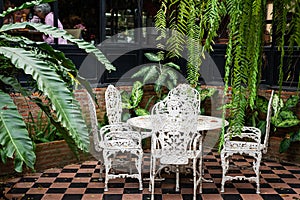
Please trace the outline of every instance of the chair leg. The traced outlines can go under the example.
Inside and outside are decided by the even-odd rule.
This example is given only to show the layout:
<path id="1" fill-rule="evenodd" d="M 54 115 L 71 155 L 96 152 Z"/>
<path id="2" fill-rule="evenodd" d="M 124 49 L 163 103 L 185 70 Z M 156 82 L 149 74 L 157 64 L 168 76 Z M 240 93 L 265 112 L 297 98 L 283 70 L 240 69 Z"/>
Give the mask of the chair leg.
<path id="1" fill-rule="evenodd" d="M 103 151 L 104 164 L 105 170 L 105 176 L 104 187 L 104 191 L 108 191 L 108 187 L 109 175 L 110 170 L 112 166 L 112 162 L 110 157 L 109 159 L 109 152 L 107 151 Z"/>
<path id="2" fill-rule="evenodd" d="M 104 163 L 103 165 L 102 161 L 100 161 L 100 167 L 99 171 L 100 169 L 99 176 L 99 181 L 103 181 L 102 172 L 103 174 L 104 168 Z"/>
<path id="3" fill-rule="evenodd" d="M 105 167 L 105 176 L 104 187 L 104 191 L 108 191 L 108 185 L 109 177 L 109 173 L 111 166 L 110 168 L 110 164 L 106 164 Z"/>
<path id="4" fill-rule="evenodd" d="M 154 200 L 155 184 L 155 174 L 156 168 L 155 170 L 156 166 L 156 160 L 153 158 L 152 157 L 152 162 L 151 167 L 152 165 L 152 171 L 150 171 L 150 175 L 151 187 L 151 200 Z"/>
<path id="5" fill-rule="evenodd" d="M 137 153 L 136 166 L 138 173 L 139 186 L 139 190 L 143 190 L 142 174 L 142 164 L 143 156 L 143 152 L 138 150 Z"/>
<path id="6" fill-rule="evenodd" d="M 254 158 L 255 159 L 253 163 L 253 169 L 256 175 L 255 182 L 256 182 L 257 190 L 256 188 L 256 193 L 259 194 L 260 192 L 260 166 L 262 155 L 260 151 Z"/>
<path id="7" fill-rule="evenodd" d="M 180 173 L 179 170 L 180 172 L 179 167 L 180 166 L 176 165 L 176 182 L 175 191 L 178 192 L 180 191 L 179 182 L 180 177 Z"/>
<path id="8" fill-rule="evenodd" d="M 131 164 L 132 160 L 132 155 L 131 152 L 128 156 L 129 158 L 128 159 Z M 132 166 L 130 163 L 129 168 L 129 173 L 132 174 Z"/>
<path id="9" fill-rule="evenodd" d="M 229 166 L 228 154 L 227 156 L 226 153 L 227 152 L 221 151 L 221 156 L 220 154 L 221 159 L 222 171 L 222 175 L 221 188 L 221 192 L 224 192 L 225 191 L 224 188 L 226 180 L 226 174 L 228 170 Z"/>
<path id="10" fill-rule="evenodd" d="M 197 176 L 196 165 L 197 159 L 194 158 L 193 161 L 193 182 L 194 186 L 192 187 L 194 187 L 193 196 L 193 200 L 196 200 L 197 184 Z M 201 169 L 199 170 L 201 170 L 199 174 L 200 178 L 199 176 L 200 184 L 200 193 L 202 193 L 202 188 L 201 190 L 202 184 L 201 186 L 202 182 L 202 167 L 200 167 Z"/>
<path id="11" fill-rule="evenodd" d="M 152 190 L 152 174 L 153 166 L 151 165 L 153 165 L 152 161 L 153 163 L 152 159 L 153 159 L 150 155 L 150 167 L 149 182 L 149 192 L 153 191 Z"/>
<path id="12" fill-rule="evenodd" d="M 204 169 L 203 164 L 204 166 L 203 161 L 203 134 L 205 134 L 204 132 L 200 133 L 202 134 L 202 139 L 200 140 L 200 144 L 199 144 L 201 152 L 199 160 L 199 169 L 198 167 L 199 173 L 199 182 L 200 180 L 199 187 L 199 193 L 202 194 L 202 188 Z M 194 161 L 197 162 L 197 160 Z"/>

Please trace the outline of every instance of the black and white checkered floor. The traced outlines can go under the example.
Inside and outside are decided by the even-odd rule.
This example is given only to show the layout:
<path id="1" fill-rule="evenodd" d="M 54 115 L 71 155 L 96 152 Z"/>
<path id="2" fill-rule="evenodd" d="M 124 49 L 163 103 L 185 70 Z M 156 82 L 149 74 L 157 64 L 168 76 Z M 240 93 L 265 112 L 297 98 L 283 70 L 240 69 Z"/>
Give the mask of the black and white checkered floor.
<path id="1" fill-rule="evenodd" d="M 138 191 L 138 182 L 134 179 L 119 179 L 109 180 L 109 192 L 104 192 L 104 183 L 99 181 L 99 175 L 100 167 L 98 161 L 87 161 L 80 164 L 74 164 L 68 165 L 61 169 L 48 169 L 41 173 L 26 174 L 22 177 L 10 179 L 5 182 L 4 196 L 0 198 L 5 199 L 48 200 L 75 200 L 79 199 L 90 200 L 94 199 L 115 200 L 137 200 L 141 199 L 146 200 L 151 198 L 148 189 L 149 182 L 144 180 L 144 187 L 143 191 Z M 207 199 L 216 200 L 220 199 L 231 200 L 245 199 L 250 200 L 278 200 L 283 199 L 300 200 L 300 167 L 296 165 L 284 163 L 279 163 L 264 159 L 261 165 L 261 176 L 260 180 L 261 184 L 261 194 L 256 194 L 255 184 L 244 181 L 234 181 L 226 183 L 225 189 L 225 193 L 220 193 L 221 172 L 220 157 L 218 152 L 214 150 L 207 153 L 204 157 L 205 178 L 213 179 L 213 183 L 203 183 L 203 194 L 198 194 L 197 199 Z M 181 174 L 181 189 L 180 193 L 175 192 L 175 183 L 174 174 L 163 174 L 166 180 L 156 183 L 155 192 L 155 199 L 160 200 L 188 200 L 192 199 L 192 183 L 189 175 Z M 233 160 L 233 166 L 250 166 L 251 159 L 240 156 L 236 156 Z M 247 167 L 237 168 L 237 167 L 230 171 L 231 173 L 249 175 L 254 173 Z M 145 154 L 144 165 L 149 165 L 149 155 Z M 146 172 L 145 177 L 150 176 Z"/>

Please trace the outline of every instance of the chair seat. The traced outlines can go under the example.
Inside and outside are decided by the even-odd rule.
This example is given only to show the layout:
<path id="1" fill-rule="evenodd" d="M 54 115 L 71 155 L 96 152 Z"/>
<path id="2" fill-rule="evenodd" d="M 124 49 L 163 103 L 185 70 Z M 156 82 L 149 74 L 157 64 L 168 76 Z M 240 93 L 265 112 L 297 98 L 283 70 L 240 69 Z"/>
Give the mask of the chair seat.
<path id="1" fill-rule="evenodd" d="M 110 140 L 105 142 L 105 144 L 106 148 L 113 149 L 121 149 L 125 148 L 124 149 L 128 148 L 132 149 L 133 148 L 140 149 L 140 146 L 136 144 L 137 143 L 132 140 L 128 139 L 119 139 L 115 140 Z"/>
<path id="2" fill-rule="evenodd" d="M 255 142 L 236 141 L 230 141 L 226 142 L 226 143 L 224 147 L 224 151 L 236 151 L 236 152 L 240 151 L 251 150 L 251 151 L 255 150 L 260 151 L 261 149 L 261 145 Z"/>

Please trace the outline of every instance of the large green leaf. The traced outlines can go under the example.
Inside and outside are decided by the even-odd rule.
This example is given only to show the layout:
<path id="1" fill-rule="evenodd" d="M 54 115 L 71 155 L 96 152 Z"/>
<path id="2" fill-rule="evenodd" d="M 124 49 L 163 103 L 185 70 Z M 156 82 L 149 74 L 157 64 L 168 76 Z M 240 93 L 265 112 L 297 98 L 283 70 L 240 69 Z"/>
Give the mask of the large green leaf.
<path id="1" fill-rule="evenodd" d="M 75 44 L 80 48 L 84 50 L 88 53 L 92 53 L 98 60 L 100 62 L 105 66 L 107 70 L 112 71 L 110 70 L 115 70 L 115 68 L 105 56 L 101 51 L 92 44 L 83 40 L 84 39 L 77 39 L 70 34 L 65 31 L 66 30 L 61 30 L 55 27 L 48 25 L 39 23 L 23 22 L 22 23 L 6 24 L 1 27 L 0 30 L 4 32 L 16 29 L 23 29 L 27 27 L 32 27 L 38 31 L 42 32 L 48 35 L 52 35 L 54 38 L 58 38 L 62 37 L 62 38 L 66 39 Z"/>
<path id="2" fill-rule="evenodd" d="M 3 75 L 0 74 L 0 79 L 3 83 L 12 87 L 13 87 L 14 91 L 19 92 L 24 96 L 28 96 L 29 95 L 29 91 L 28 91 L 24 88 L 22 86 L 18 80 L 16 78 L 12 77 L 7 77 Z"/>
<path id="3" fill-rule="evenodd" d="M 12 158 L 16 158 L 17 162 L 15 162 L 15 170 L 18 172 L 22 172 L 22 168 L 23 162 L 30 168 L 34 168 L 35 159 L 36 159 L 31 139 L 30 139 L 27 131 L 26 126 L 22 118 L 18 112 L 18 110 L 9 95 L 0 90 L 0 148 L 3 148 L 1 156 Z M 3 157 L 2 160 L 6 160 Z"/>
<path id="4" fill-rule="evenodd" d="M 122 104 L 122 108 L 127 109 L 132 109 L 133 107 L 131 104 L 131 100 L 130 96 L 127 91 L 122 90 L 121 92 Z"/>
<path id="5" fill-rule="evenodd" d="M 144 79 L 143 78 L 143 83 L 145 84 L 147 83 L 155 80 L 159 77 L 160 73 L 158 69 L 158 66 L 156 65 L 152 65 L 148 67 L 147 68 L 147 72 L 143 73 Z M 142 70 L 139 72 L 143 72 L 146 70 Z"/>
<path id="6" fill-rule="evenodd" d="M 133 107 L 137 107 L 141 100 L 143 96 L 143 91 L 142 87 L 143 85 L 140 81 L 136 81 L 133 86 L 131 96 L 131 103 Z"/>
<path id="7" fill-rule="evenodd" d="M 290 146 L 291 142 L 290 138 L 285 138 L 281 141 L 280 145 L 279 150 L 280 153 L 286 152 Z"/>
<path id="8" fill-rule="evenodd" d="M 158 62 L 162 60 L 159 56 L 160 55 L 157 55 L 153 53 L 145 53 L 144 55 L 151 61 Z"/>
<path id="9" fill-rule="evenodd" d="M 37 86 L 39 90 L 43 91 L 46 96 L 51 100 L 53 109 L 56 111 L 58 121 L 60 121 L 64 127 L 66 127 L 70 132 L 71 137 L 72 137 L 79 148 L 87 152 L 89 148 L 89 142 L 88 131 L 85 123 L 82 117 L 78 103 L 75 99 L 70 91 L 66 86 L 65 82 L 62 81 L 60 76 L 56 72 L 54 68 L 47 63 L 42 60 L 35 59 L 35 54 L 24 50 L 25 49 L 20 48 L 4 47 L 0 47 L 0 54 L 2 54 L 6 57 L 10 59 L 12 63 L 16 68 L 23 69 L 26 74 L 30 74 L 37 83 Z"/>
<path id="10" fill-rule="evenodd" d="M 172 62 L 167 62 L 169 63 L 163 64 L 167 67 L 170 67 L 175 69 L 180 70 L 180 66 Z"/>

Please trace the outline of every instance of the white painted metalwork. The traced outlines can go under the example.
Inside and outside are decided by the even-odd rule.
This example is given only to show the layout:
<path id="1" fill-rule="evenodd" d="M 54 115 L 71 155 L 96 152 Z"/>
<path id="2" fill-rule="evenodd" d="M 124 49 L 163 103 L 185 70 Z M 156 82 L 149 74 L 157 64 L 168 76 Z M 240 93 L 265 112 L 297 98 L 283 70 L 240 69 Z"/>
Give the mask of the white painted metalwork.
<path id="1" fill-rule="evenodd" d="M 201 100 L 199 92 L 196 89 L 192 87 L 188 84 L 179 84 L 178 86 L 169 91 L 168 96 L 174 98 L 179 98 L 183 101 L 190 102 L 188 103 L 192 105 L 191 106 L 197 109 L 200 116 L 201 112 L 200 110 Z"/>
<path id="2" fill-rule="evenodd" d="M 226 133 L 224 137 L 224 143 L 223 148 L 221 151 L 222 179 L 221 186 L 221 192 L 224 192 L 224 186 L 226 181 L 237 180 L 245 180 L 252 181 L 256 182 L 257 188 L 256 193 L 260 193 L 260 185 L 259 181 L 260 171 L 260 166 L 262 154 L 267 152 L 269 136 L 270 128 L 270 123 L 272 111 L 272 102 L 274 91 L 272 91 L 271 96 L 269 100 L 267 113 L 266 126 L 266 132 L 264 137 L 264 141 L 262 144 L 261 137 L 261 130 L 255 127 L 251 127 L 243 126 L 241 134 L 235 134 L 234 128 L 229 128 Z M 229 167 L 229 163 L 230 159 L 234 154 L 247 155 L 254 157 L 253 165 L 253 169 L 256 175 L 252 177 L 238 176 L 231 176 L 227 175 Z"/>
<path id="3" fill-rule="evenodd" d="M 224 126 L 228 126 L 229 122 L 225 120 L 223 123 L 223 119 L 219 117 L 210 116 L 202 115 L 198 115 L 198 120 L 196 126 L 197 126 L 197 130 L 200 134 L 203 130 L 204 131 L 214 130 L 222 128 L 224 122 Z M 131 126 L 137 129 L 143 129 L 152 130 L 152 128 L 151 115 L 146 115 L 144 116 L 140 116 L 131 118 L 127 120 L 127 123 Z M 144 138 L 151 137 L 151 135 L 148 135 L 144 137 Z M 143 134 L 142 137 L 143 138 Z"/>
<path id="4" fill-rule="evenodd" d="M 80 104 L 81 112 L 86 123 L 89 131 L 90 133 L 90 152 L 100 163 L 100 174 L 99 172 L 100 178 L 99 178 L 102 182 L 102 174 L 104 166 L 103 163 L 103 150 L 101 146 L 100 145 L 100 141 L 98 121 L 96 111 L 96 105 L 94 100 L 88 92 L 84 89 L 79 89 L 75 91 L 75 96 L 76 98 Z"/>
<path id="5" fill-rule="evenodd" d="M 139 189 L 141 190 L 143 189 L 142 182 L 142 167 L 143 151 L 141 141 L 141 136 L 139 132 L 133 130 L 128 126 L 123 126 L 119 124 L 114 125 L 107 125 L 101 128 L 100 131 L 101 144 L 100 144 L 103 149 L 103 154 L 105 170 L 105 186 L 104 190 L 108 192 L 108 188 L 107 184 L 110 179 L 131 177 L 132 178 L 137 178 L 139 181 Z M 129 166 L 131 172 L 127 173 L 117 174 L 112 173 L 113 164 L 118 165 L 115 163 L 120 155 L 126 155 L 122 157 L 118 164 L 121 165 Z M 131 168 L 132 162 L 132 158 L 134 161 L 136 170 L 136 173 L 133 173 Z"/>
<path id="6" fill-rule="evenodd" d="M 105 93 L 105 97 L 106 111 L 109 123 L 110 124 L 114 124 L 119 123 L 121 122 L 122 108 L 122 102 L 121 95 L 118 89 L 113 86 L 114 85 L 109 85 L 106 90 Z"/>
<path id="7" fill-rule="evenodd" d="M 119 91 L 112 85 L 109 85 L 105 93 L 105 98 L 106 104 L 107 114 L 109 121 L 109 125 L 104 126 L 100 130 L 100 146 L 103 150 L 103 155 L 105 170 L 105 186 L 104 190 L 108 192 L 108 180 L 116 178 L 123 178 L 127 177 L 136 178 L 139 180 L 139 189 L 142 190 L 143 189 L 142 182 L 142 167 L 143 151 L 141 141 L 141 134 L 138 132 L 133 130 L 130 126 L 125 123 L 121 123 L 122 105 L 121 96 Z M 129 165 L 130 171 L 129 173 L 115 174 L 112 173 L 113 169 L 113 165 L 119 165 Z M 132 159 L 134 159 L 136 171 L 136 173 L 132 173 Z M 120 160 L 118 157 L 121 153 L 123 156 L 125 152 L 125 156 Z"/>
<path id="8" fill-rule="evenodd" d="M 152 193 L 150 198 L 154 199 L 154 183 L 155 177 L 164 167 L 175 166 L 176 178 L 176 191 L 179 191 L 179 166 L 185 165 L 189 165 L 191 159 L 192 161 L 192 165 L 194 188 L 194 199 L 196 199 L 196 191 L 198 186 L 201 182 L 201 173 L 196 173 L 202 170 L 200 165 L 197 165 L 197 161 L 201 159 L 202 153 L 201 143 L 202 141 L 201 134 L 197 133 L 198 108 L 195 104 L 194 100 L 187 99 L 186 95 L 176 95 L 176 97 L 171 95 L 167 96 L 164 100 L 155 104 L 151 112 L 152 130 L 150 174 L 150 178 L 149 189 Z"/>

